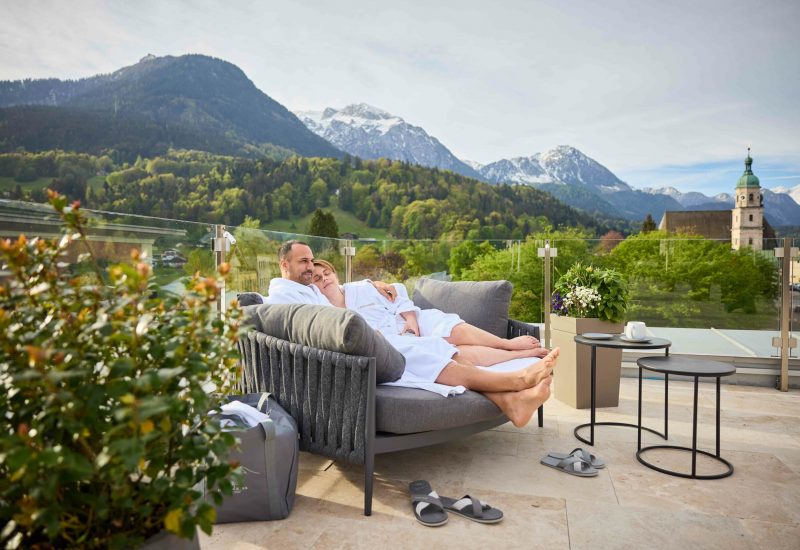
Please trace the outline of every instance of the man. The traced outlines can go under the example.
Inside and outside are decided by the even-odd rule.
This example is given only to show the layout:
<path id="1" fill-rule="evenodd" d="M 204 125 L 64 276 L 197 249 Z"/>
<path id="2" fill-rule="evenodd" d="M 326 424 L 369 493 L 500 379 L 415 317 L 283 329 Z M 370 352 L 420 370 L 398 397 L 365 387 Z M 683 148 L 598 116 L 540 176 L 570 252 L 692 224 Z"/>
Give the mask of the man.
<path id="1" fill-rule="evenodd" d="M 481 392 L 501 409 L 516 427 L 525 426 L 537 408 L 549 398 L 553 370 L 560 350 L 555 349 L 540 361 L 514 372 L 495 372 L 480 368 L 459 357 L 458 349 L 439 338 L 398 336 L 386 338 L 406 359 L 406 370 L 401 379 L 391 384 L 426 389 L 440 393 L 439 389 L 431 386 L 449 386 L 465 388 Z M 308 244 L 295 240 L 284 243 L 279 252 L 279 260 L 282 277 L 271 280 L 265 303 L 274 304 L 303 303 L 308 304 L 331 305 L 315 285 L 311 284 L 314 272 L 313 253 Z M 390 300 L 394 299 L 394 288 L 381 282 L 372 282 L 374 286 Z M 426 357 L 431 351 L 436 357 Z"/>

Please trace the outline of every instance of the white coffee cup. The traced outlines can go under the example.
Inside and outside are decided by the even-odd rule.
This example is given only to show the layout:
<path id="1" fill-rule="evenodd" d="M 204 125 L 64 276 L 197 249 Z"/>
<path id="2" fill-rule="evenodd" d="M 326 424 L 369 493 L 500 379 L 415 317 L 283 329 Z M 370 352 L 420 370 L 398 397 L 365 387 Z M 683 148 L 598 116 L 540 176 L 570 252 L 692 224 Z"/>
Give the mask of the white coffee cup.
<path id="1" fill-rule="evenodd" d="M 647 335 L 646 330 L 646 326 L 644 322 L 631 321 L 626 324 L 624 332 L 626 338 L 634 340 L 638 340 L 646 338 Z"/>

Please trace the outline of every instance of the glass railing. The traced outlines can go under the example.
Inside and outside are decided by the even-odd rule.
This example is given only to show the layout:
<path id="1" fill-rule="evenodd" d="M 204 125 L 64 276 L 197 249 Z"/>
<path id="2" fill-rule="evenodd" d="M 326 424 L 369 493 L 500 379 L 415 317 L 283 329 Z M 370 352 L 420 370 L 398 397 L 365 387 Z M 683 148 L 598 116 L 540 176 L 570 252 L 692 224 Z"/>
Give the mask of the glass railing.
<path id="1" fill-rule="evenodd" d="M 132 250 L 138 250 L 143 261 L 150 263 L 153 269 L 153 279 L 160 292 L 182 293 L 189 276 L 196 272 L 206 275 L 213 274 L 216 268 L 214 256 L 210 248 L 210 239 L 213 234 L 213 226 L 206 224 L 108 212 L 85 210 L 88 220 L 86 232 L 86 242 L 101 269 L 112 264 L 130 260 Z M 21 233 L 30 238 L 60 238 L 62 231 L 61 219 L 50 206 L 0 199 L 0 238 L 17 238 Z M 77 276 L 94 277 L 95 270 L 82 255 L 87 251 L 81 243 L 75 242 L 70 249 L 65 262 L 70 270 Z"/>
<path id="2" fill-rule="evenodd" d="M 667 237 L 657 233 L 620 239 L 565 238 L 555 233 L 549 243 L 553 252 L 548 272 L 540 252 L 545 248 L 545 234 L 523 240 L 443 240 L 335 239 L 241 227 L 227 227 L 230 245 L 223 255 L 232 268 L 227 284 L 227 301 L 240 292 L 268 293 L 270 279 L 281 276 L 277 252 L 284 242 L 294 239 L 309 243 L 316 257 L 330 261 L 337 269 L 341 281 L 369 279 L 406 283 L 410 296 L 419 277 L 432 277 L 444 280 L 510 280 L 514 287 L 509 316 L 528 322 L 543 323 L 550 296 L 545 290 L 549 282 L 551 292 L 560 276 L 576 262 L 618 269 L 629 282 L 630 297 L 625 320 L 644 321 L 653 333 L 683 343 L 672 348 L 677 352 L 694 352 L 721 355 L 772 357 L 780 351 L 772 346 L 772 338 L 779 335 L 782 308 L 781 263 L 775 252 L 784 239 L 764 239 L 761 250 L 732 251 L 727 240 Z M 182 292 L 186 280 L 192 273 L 213 274 L 218 257 L 210 246 L 218 226 L 206 224 L 90 210 L 89 243 L 102 265 L 128 259 L 133 248 L 139 249 L 154 268 L 155 281 L 160 292 Z M 32 236 L 53 237 L 60 235 L 60 221 L 48 206 L 4 200 L 0 202 L 0 237 Z M 794 258 L 790 278 L 794 286 L 789 301 L 791 329 L 800 328 L 800 258 Z M 70 270 L 89 276 L 88 266 L 78 263 L 78 250 L 70 256 Z M 791 246 L 800 247 L 800 239 L 794 239 Z"/>

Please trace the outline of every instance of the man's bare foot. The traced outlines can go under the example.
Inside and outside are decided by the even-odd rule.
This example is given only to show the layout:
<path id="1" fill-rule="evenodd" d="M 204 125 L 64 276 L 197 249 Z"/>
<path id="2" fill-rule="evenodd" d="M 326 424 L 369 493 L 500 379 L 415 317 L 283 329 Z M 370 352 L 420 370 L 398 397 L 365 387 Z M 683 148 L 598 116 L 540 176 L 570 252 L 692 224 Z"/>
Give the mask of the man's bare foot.
<path id="1" fill-rule="evenodd" d="M 529 422 L 534 413 L 549 397 L 552 377 L 548 377 L 535 386 L 518 392 L 512 392 L 508 393 L 504 404 L 503 411 L 516 428 L 523 427 Z"/>
<path id="2" fill-rule="evenodd" d="M 505 345 L 503 349 L 510 350 L 526 350 L 533 349 L 540 346 L 539 341 L 534 336 L 519 336 L 505 341 Z"/>

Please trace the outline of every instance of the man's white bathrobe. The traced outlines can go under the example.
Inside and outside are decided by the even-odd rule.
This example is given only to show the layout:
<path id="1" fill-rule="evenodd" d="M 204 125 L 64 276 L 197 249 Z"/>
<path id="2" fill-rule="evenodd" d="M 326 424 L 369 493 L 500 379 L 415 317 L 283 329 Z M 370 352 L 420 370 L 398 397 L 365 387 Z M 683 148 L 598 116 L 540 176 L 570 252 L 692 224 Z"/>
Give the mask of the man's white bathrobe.
<path id="1" fill-rule="evenodd" d="M 416 388 L 435 392 L 445 396 L 463 393 L 466 389 L 462 386 L 449 386 L 435 383 L 436 379 L 458 350 L 440 337 L 430 337 L 400 336 L 397 329 L 385 332 L 371 322 L 370 318 L 365 318 L 368 324 L 382 333 L 389 343 L 395 347 L 404 357 L 406 361 L 404 373 L 400 379 L 387 385 Z M 270 283 L 268 297 L 261 297 L 266 304 L 281 304 L 300 303 L 332 306 L 315 285 L 306 286 L 283 278 L 273 278 Z M 381 296 L 370 282 L 362 282 L 366 286 L 359 294 L 367 297 L 366 285 L 373 290 L 375 295 Z M 355 310 L 362 315 L 361 311 Z"/>
<path id="2" fill-rule="evenodd" d="M 282 278 L 273 278 L 270 282 L 268 296 L 262 296 L 263 303 L 272 304 L 292 304 L 297 303 L 332 306 L 326 298 L 315 285 L 306 285 Z"/>

